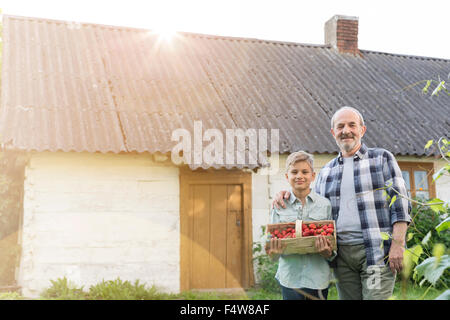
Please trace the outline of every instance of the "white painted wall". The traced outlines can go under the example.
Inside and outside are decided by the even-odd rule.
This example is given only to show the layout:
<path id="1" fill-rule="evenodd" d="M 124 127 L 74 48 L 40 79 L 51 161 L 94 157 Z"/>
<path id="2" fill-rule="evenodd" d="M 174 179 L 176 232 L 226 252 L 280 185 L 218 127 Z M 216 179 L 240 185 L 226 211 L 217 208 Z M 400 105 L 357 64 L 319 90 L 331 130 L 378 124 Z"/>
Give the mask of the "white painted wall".
<path id="1" fill-rule="evenodd" d="M 34 153 L 26 170 L 23 227 L 21 240 L 22 252 L 18 281 L 25 296 L 34 297 L 51 285 L 50 279 L 66 277 L 71 281 L 86 288 L 103 280 L 121 279 L 133 281 L 137 279 L 149 285 L 155 284 L 163 290 L 177 292 L 179 288 L 180 261 L 179 246 L 179 171 L 175 166 L 153 161 L 150 155 L 129 155 L 78 153 L 58 153 Z"/>
<path id="2" fill-rule="evenodd" d="M 448 174 L 440 177 L 436 182 L 436 197 L 446 202 L 450 202 L 450 177 Z M 444 160 L 440 160 L 435 162 L 434 169 L 435 173 L 439 171 L 442 167 L 443 167 L 448 163 Z"/>

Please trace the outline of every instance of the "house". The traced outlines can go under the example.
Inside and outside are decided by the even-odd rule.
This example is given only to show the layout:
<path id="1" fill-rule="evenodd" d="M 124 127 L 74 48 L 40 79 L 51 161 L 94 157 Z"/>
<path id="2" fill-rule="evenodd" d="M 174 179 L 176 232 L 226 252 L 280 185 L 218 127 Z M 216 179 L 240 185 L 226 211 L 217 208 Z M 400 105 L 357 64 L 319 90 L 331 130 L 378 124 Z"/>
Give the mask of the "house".
<path id="1" fill-rule="evenodd" d="M 370 147 L 381 146 L 393 152 L 404 172 L 411 193 L 449 200 L 450 182 L 447 176 L 432 185 L 430 176 L 446 163 L 434 153 L 430 155 L 423 148 L 428 140 L 449 134 L 449 100 L 422 94 L 421 87 L 404 88 L 424 79 L 446 78 L 450 70 L 450 60 L 394 54 L 358 49 L 358 18 L 335 15 L 325 25 L 325 45 L 318 45 L 185 33 L 166 41 L 150 30 L 4 15 L 0 134 L 3 150 L 21 152 L 24 158 L 23 203 L 17 237 L 21 250 L 15 275 L 16 282 L 25 296 L 37 296 L 53 279 L 65 277 L 85 288 L 100 281 L 117 278 L 140 281 L 173 292 L 197 288 L 231 288 L 251 286 L 255 280 L 252 262 L 252 243 L 260 239 L 262 226 L 268 222 L 269 205 L 275 192 L 286 186 L 282 169 L 287 155 L 297 149 L 314 153 L 317 170 L 336 155 L 338 149 L 330 133 L 330 118 L 334 111 L 345 104 L 356 107 L 363 113 L 368 129 L 363 141 Z M 257 134 L 257 160 L 247 155 L 244 161 L 204 161 L 210 146 L 217 152 L 231 141 L 224 138 L 218 146 L 206 142 L 229 136 L 226 129 L 250 133 L 245 139 L 250 143 Z M 238 143 L 222 155 L 237 155 Z M 181 144 L 192 148 L 175 148 Z"/>

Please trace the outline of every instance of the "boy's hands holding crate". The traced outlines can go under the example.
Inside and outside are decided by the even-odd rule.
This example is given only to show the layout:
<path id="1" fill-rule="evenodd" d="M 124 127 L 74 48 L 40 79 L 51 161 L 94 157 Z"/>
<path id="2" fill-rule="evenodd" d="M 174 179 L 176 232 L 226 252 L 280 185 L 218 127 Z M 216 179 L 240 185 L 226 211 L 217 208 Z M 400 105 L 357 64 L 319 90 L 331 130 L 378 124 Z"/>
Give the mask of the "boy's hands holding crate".
<path id="1" fill-rule="evenodd" d="M 266 249 L 266 253 L 269 255 L 278 255 L 282 254 L 285 246 L 284 245 L 281 240 L 282 239 L 276 238 L 272 238 L 271 237 L 270 242 L 268 242 L 265 249 Z"/>
<path id="2" fill-rule="evenodd" d="M 326 258 L 330 258 L 332 255 L 332 247 L 330 239 L 329 239 L 322 235 L 321 235 L 319 236 L 318 236 L 315 242 L 315 246 L 318 252 L 322 257 Z"/>
<path id="3" fill-rule="evenodd" d="M 330 258 L 333 254 L 333 250 L 337 250 L 336 241 L 335 220 L 323 220 L 307 221 L 297 220 L 294 222 L 284 223 L 268 224 L 266 230 L 267 237 L 266 246 L 266 252 L 274 254 L 297 254 L 318 253 L 325 258 Z"/>

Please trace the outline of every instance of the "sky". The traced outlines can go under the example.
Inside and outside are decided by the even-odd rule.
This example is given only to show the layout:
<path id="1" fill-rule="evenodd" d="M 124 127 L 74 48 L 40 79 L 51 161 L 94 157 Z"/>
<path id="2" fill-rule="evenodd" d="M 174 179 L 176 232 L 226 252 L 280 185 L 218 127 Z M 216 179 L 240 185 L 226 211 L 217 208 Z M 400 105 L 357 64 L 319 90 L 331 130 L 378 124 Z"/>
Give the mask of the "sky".
<path id="1" fill-rule="evenodd" d="M 23 16 L 141 28 L 162 32 L 179 31 L 207 34 L 294 42 L 308 44 L 324 44 L 324 23 L 335 15 L 355 16 L 359 18 L 359 49 L 409 55 L 450 59 L 450 0 L 379 0 L 375 1 L 359 0 L 258 0 L 226 0 L 222 1 L 212 0 L 167 0 L 161 1 L 125 0 L 1 0 L 0 4 L 3 14 Z"/>

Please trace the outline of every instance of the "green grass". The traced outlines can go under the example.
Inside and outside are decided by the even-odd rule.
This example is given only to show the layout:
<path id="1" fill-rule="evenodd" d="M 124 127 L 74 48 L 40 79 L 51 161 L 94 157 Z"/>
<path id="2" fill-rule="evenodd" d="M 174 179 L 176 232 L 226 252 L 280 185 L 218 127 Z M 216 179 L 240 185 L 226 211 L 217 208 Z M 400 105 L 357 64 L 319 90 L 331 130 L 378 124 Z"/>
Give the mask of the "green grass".
<path id="1" fill-rule="evenodd" d="M 113 300 L 139 299 L 148 300 L 282 300 L 281 294 L 270 292 L 260 288 L 251 288 L 243 292 L 237 292 L 197 291 L 193 290 L 175 294 L 173 293 L 165 293 L 153 286 L 149 288 L 137 283 L 131 286 L 129 282 L 114 282 L 103 283 L 99 285 L 101 290 L 104 294 L 100 299 Z M 43 292 L 43 295 L 38 299 L 53 300 L 94 300 L 96 296 L 72 286 L 69 282 L 64 279 L 59 279 L 58 281 L 54 281 L 52 286 Z M 423 286 L 422 288 L 409 282 L 404 291 L 399 280 L 395 286 L 393 295 L 390 299 L 397 300 L 433 300 L 445 291 L 445 288 L 439 289 L 432 287 Z M 15 292 L 2 292 L 0 295 L 0 300 L 14 300 L 29 299 Z M 329 288 L 328 300 L 338 300 L 338 293 L 334 284 Z"/>
<path id="2" fill-rule="evenodd" d="M 405 290 L 403 290 L 401 282 L 397 282 L 395 286 L 393 294 L 392 299 L 399 300 L 433 300 L 436 298 L 446 290 L 445 288 L 441 289 L 438 289 L 424 285 L 421 287 L 415 284 L 409 283 L 406 286 Z"/>
<path id="3" fill-rule="evenodd" d="M 408 283 L 404 292 L 402 289 L 401 282 L 397 282 L 395 285 L 393 294 L 391 298 L 393 300 L 433 300 L 436 298 L 446 290 L 445 288 L 441 289 L 437 289 L 433 287 L 430 288 L 424 285 L 423 287 L 418 286 L 411 283 Z M 251 289 L 247 291 L 249 299 L 260 300 L 278 300 L 282 299 L 281 294 L 270 293 L 263 290 Z M 337 289 L 335 285 L 331 285 L 329 289 L 328 296 L 328 300 L 339 300 Z"/>

